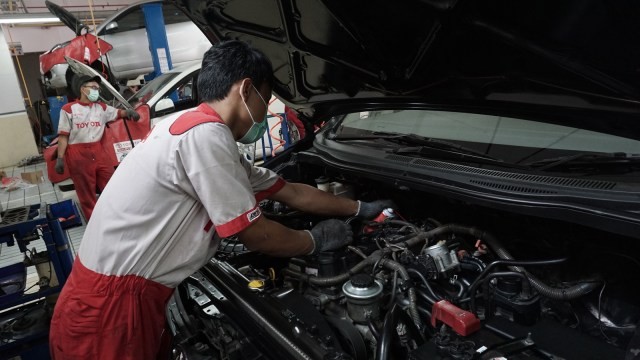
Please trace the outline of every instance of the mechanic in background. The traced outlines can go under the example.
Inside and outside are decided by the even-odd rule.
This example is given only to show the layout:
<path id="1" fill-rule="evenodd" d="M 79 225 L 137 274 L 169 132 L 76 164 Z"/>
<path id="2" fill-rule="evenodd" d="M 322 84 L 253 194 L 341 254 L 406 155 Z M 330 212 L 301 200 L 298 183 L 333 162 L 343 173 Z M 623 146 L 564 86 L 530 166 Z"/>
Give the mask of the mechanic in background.
<path id="1" fill-rule="evenodd" d="M 126 84 L 126 88 L 124 90 L 122 94 L 125 99 L 127 99 L 127 100 L 138 92 L 144 84 L 145 80 L 144 79 L 144 75 L 140 75 L 134 79 L 128 80 Z"/>
<path id="2" fill-rule="evenodd" d="M 131 109 L 120 110 L 99 101 L 99 97 L 101 78 L 97 76 L 80 75 L 73 82 L 76 93 L 81 95 L 79 100 L 63 105 L 60 114 L 58 137 L 58 149 L 55 170 L 58 174 L 64 173 L 64 167 L 67 166 L 77 194 L 82 210 L 87 221 L 91 218 L 97 199 L 96 191 L 104 189 L 115 170 L 106 151 L 100 143 L 106 123 L 117 119 L 126 117 L 137 121 L 140 117 L 138 113 Z"/>
<path id="3" fill-rule="evenodd" d="M 53 359 L 154 359 L 166 353 L 160 351 L 165 323 L 165 307 L 176 286 L 206 263 L 214 254 L 222 238 L 236 236 L 248 249 L 275 256 L 288 257 L 318 253 L 347 245 L 352 237 L 350 225 L 336 219 L 324 220 L 308 231 L 293 230 L 263 216 L 257 202 L 263 199 L 273 199 L 301 211 L 328 216 L 372 218 L 390 205 L 388 201 L 362 202 L 336 196 L 305 184 L 289 183 L 270 170 L 251 166 L 239 153 L 236 142 L 253 143 L 262 137 L 266 129 L 267 100 L 271 97 L 273 79 L 271 63 L 263 53 L 240 41 L 228 41 L 217 44 L 205 53 L 197 86 L 204 102 L 196 110 L 168 118 L 156 125 L 145 140 L 133 149 L 123 161 L 104 191 L 95 209 L 95 216 L 87 226 L 72 272 L 57 302 L 50 328 L 50 346 Z"/>

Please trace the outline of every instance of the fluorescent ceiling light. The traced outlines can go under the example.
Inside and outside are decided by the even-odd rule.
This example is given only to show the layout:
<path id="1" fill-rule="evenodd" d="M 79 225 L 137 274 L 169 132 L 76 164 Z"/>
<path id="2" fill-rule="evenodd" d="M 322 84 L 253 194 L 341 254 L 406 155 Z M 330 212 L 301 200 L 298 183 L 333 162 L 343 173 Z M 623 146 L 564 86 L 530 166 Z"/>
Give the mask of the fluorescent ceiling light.
<path id="1" fill-rule="evenodd" d="M 30 13 L 26 14 L 8 14 L 0 15 L 0 24 L 32 24 L 47 23 L 45 24 L 54 23 L 59 23 L 60 19 L 54 16 L 49 13 Z"/>

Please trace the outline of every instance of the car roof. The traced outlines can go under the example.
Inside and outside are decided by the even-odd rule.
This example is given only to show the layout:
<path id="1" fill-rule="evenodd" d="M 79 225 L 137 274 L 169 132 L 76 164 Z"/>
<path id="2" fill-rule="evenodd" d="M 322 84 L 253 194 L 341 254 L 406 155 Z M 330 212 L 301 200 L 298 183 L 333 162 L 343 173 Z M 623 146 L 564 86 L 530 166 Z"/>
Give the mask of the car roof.
<path id="1" fill-rule="evenodd" d="M 152 3 L 163 3 L 163 1 L 153 0 L 143 0 L 131 4 L 127 6 L 120 9 L 109 17 L 107 18 L 98 25 L 96 33 L 100 33 L 106 25 L 110 23 L 116 19 L 114 18 L 120 17 L 124 13 L 128 12 L 132 8 L 138 7 L 143 4 Z"/>
<path id="2" fill-rule="evenodd" d="M 179 72 L 177 73 L 184 72 L 191 72 L 200 68 L 201 66 L 201 62 L 199 61 L 192 61 L 188 63 L 181 65 L 170 70 L 166 73 L 172 73 Z"/>

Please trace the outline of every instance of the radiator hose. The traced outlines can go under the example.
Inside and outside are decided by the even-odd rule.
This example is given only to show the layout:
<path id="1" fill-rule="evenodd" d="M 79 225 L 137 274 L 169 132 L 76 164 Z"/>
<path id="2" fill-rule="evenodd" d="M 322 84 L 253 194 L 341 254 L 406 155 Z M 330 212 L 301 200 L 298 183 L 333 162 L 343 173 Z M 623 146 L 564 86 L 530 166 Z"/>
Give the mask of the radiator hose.
<path id="1" fill-rule="evenodd" d="M 548 285 L 520 266 L 509 266 L 511 270 L 526 274 L 532 287 L 536 289 L 542 296 L 553 299 L 560 300 L 569 300 L 581 297 L 601 286 L 602 280 L 597 278 L 589 279 L 567 288 L 556 288 Z M 513 256 L 509 253 L 495 237 L 489 233 L 479 229 L 457 224 L 447 224 L 424 233 L 407 241 L 408 245 L 414 245 L 418 243 L 422 240 L 432 238 L 436 236 L 448 233 L 454 233 L 472 236 L 485 242 L 498 257 L 504 260 L 515 260 Z"/>

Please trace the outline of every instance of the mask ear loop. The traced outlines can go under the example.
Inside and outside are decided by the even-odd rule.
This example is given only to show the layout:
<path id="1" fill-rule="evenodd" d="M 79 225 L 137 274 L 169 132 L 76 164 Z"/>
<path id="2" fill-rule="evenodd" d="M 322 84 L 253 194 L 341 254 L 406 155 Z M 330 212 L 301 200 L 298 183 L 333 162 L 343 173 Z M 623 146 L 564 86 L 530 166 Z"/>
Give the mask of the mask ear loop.
<path id="1" fill-rule="evenodd" d="M 262 96 L 257 89 L 252 83 L 251 85 L 258 95 L 262 101 L 265 106 L 268 114 L 268 105 L 264 98 Z"/>
<path id="2" fill-rule="evenodd" d="M 252 127 L 254 123 L 255 125 L 256 123 L 256 122 L 252 114 L 252 113 L 249 108 L 247 102 L 243 96 L 241 91 L 241 97 L 244 105 L 246 109 L 249 114 L 252 121 Z M 255 90 L 255 87 L 254 88 Z"/>

